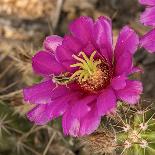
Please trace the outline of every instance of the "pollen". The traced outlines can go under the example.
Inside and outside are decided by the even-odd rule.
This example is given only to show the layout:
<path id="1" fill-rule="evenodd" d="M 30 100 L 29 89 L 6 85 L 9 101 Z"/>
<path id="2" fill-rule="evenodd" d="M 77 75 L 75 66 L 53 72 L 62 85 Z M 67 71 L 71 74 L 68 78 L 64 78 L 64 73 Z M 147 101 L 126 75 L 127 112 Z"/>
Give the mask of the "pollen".
<path id="1" fill-rule="evenodd" d="M 73 58 L 77 60 L 78 61 L 77 63 L 70 66 L 71 67 L 78 67 L 78 70 L 74 73 L 73 74 L 70 78 L 70 80 L 75 80 L 81 88 L 83 90 L 87 92 L 95 93 L 100 90 L 104 88 L 110 83 L 111 75 L 111 69 L 109 66 L 109 65 L 105 59 L 100 59 L 98 58 L 94 59 L 96 52 L 95 50 L 90 56 L 90 58 L 86 56 L 87 55 L 83 52 L 81 52 L 80 51 L 79 56 L 73 55 Z M 81 56 L 83 57 L 80 57 Z"/>

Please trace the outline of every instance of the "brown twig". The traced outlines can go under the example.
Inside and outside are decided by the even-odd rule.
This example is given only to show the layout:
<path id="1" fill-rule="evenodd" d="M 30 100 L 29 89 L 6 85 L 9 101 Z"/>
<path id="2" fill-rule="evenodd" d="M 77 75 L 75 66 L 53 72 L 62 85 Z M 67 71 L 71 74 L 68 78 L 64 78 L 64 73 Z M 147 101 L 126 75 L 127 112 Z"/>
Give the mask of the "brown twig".
<path id="1" fill-rule="evenodd" d="M 52 21 L 52 25 L 53 31 L 55 31 L 59 21 L 61 13 L 62 8 L 64 1 L 65 0 L 57 0 L 57 8 L 55 12 L 55 14 L 53 19 L 51 19 Z"/>
<path id="2" fill-rule="evenodd" d="M 49 141 L 44 151 L 43 150 L 43 155 L 46 155 L 51 144 L 56 135 L 56 132 L 54 132 Z"/>

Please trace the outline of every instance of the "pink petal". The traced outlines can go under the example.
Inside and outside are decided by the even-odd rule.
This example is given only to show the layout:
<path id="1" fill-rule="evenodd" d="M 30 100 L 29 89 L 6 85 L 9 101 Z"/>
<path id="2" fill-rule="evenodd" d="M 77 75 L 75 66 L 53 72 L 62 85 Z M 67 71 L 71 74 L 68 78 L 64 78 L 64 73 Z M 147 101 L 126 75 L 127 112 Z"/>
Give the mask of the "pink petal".
<path id="1" fill-rule="evenodd" d="M 139 67 L 136 66 L 135 68 L 133 65 L 133 67 L 130 74 L 138 73 L 139 72 L 144 73 L 144 72 L 143 68 Z"/>
<path id="2" fill-rule="evenodd" d="M 32 59 L 32 65 L 35 72 L 39 74 L 44 76 L 48 76 L 54 74 L 60 74 L 65 71 L 65 70 L 62 65 L 57 62 L 53 54 L 48 52 L 43 51 L 39 51 Z"/>
<path id="3" fill-rule="evenodd" d="M 62 97 L 53 101 L 52 100 L 51 107 L 51 112 L 52 118 L 56 118 L 62 115 L 63 115 L 66 110 L 68 106 L 68 100 L 71 100 L 67 97 L 69 96 L 66 96 Z"/>
<path id="4" fill-rule="evenodd" d="M 89 42 L 82 50 L 88 57 L 95 51 L 96 51 L 96 50 L 95 46 L 91 43 Z M 94 56 L 99 56 L 97 54 L 98 54 L 97 52 L 96 55 Z"/>
<path id="5" fill-rule="evenodd" d="M 117 58 L 115 61 L 115 76 L 118 76 L 124 74 L 127 76 L 129 74 L 130 74 L 133 67 L 132 58 L 132 54 L 130 52 L 126 51 L 124 52 L 118 57 Z"/>
<path id="6" fill-rule="evenodd" d="M 114 53 L 115 53 L 115 59 L 117 60 L 123 53 L 128 52 L 132 53 L 133 54 L 135 53 L 139 44 L 139 38 L 137 34 L 129 27 L 128 26 L 124 26 L 119 35 L 116 45 Z"/>
<path id="7" fill-rule="evenodd" d="M 74 54 L 79 53 L 84 45 L 83 44 L 80 40 L 75 37 L 71 35 L 65 35 L 63 42 L 63 46 L 64 44 L 65 46 L 68 50 L 71 50 Z"/>
<path id="8" fill-rule="evenodd" d="M 154 53 L 155 51 L 155 42 L 154 44 L 155 40 L 155 29 L 152 30 L 141 38 L 140 43 L 141 47 L 143 47 L 147 50 L 149 51 L 147 52 Z"/>
<path id="9" fill-rule="evenodd" d="M 153 6 L 155 6 L 155 0 L 139 0 L 139 4 L 140 3 L 144 5 Z"/>
<path id="10" fill-rule="evenodd" d="M 56 98 L 55 99 L 56 95 L 54 94 L 59 93 L 57 91 L 53 93 L 52 97 L 52 101 L 49 103 L 45 104 L 41 104 L 36 107 L 30 111 L 27 115 L 30 120 L 34 122 L 35 122 L 35 124 L 41 125 L 45 124 L 49 121 L 54 118 L 56 118 L 64 114 L 67 109 L 71 110 L 70 109 L 69 104 L 70 102 L 75 100 L 76 96 L 78 96 L 79 95 L 74 92 L 70 93 L 65 92 L 67 93 L 66 94 L 62 93 L 63 92 L 59 89 L 60 90 L 59 95 L 61 94 L 62 95 Z M 54 98 L 53 96 L 54 95 Z"/>
<path id="11" fill-rule="evenodd" d="M 106 57 L 108 60 L 112 60 L 113 53 L 112 46 L 112 25 L 111 20 L 105 17 L 101 17 L 95 22 L 94 29 L 94 38 L 96 42 L 96 43 L 100 49 L 103 49 L 100 51 L 102 56 Z"/>
<path id="12" fill-rule="evenodd" d="M 88 135 L 94 132 L 98 127 L 100 123 L 101 119 L 101 118 L 98 114 L 96 104 L 95 106 L 95 102 L 93 107 L 91 107 L 91 111 L 86 115 L 82 118 L 81 117 L 81 122 L 79 134 L 81 136 Z"/>
<path id="13" fill-rule="evenodd" d="M 114 53 L 115 55 L 115 62 L 116 66 L 115 70 L 116 74 L 115 76 L 117 76 L 125 73 L 126 74 L 127 74 L 132 71 L 131 70 L 133 66 L 132 65 L 132 54 L 134 54 L 139 44 L 139 39 L 137 34 L 131 29 L 127 26 L 125 26 L 121 31 L 118 38 L 115 49 Z"/>
<path id="14" fill-rule="evenodd" d="M 56 86 L 52 92 L 52 100 L 54 100 L 63 96 L 64 96 L 74 93 L 70 91 L 72 90 L 64 85 L 58 85 L 60 86 Z"/>
<path id="15" fill-rule="evenodd" d="M 97 118 L 93 118 L 99 113 L 94 113 L 91 108 L 90 105 L 88 107 L 88 104 L 90 104 L 93 102 L 93 106 L 95 104 L 96 96 L 92 95 L 94 96 L 88 96 L 84 97 L 81 99 L 79 99 L 80 97 L 75 101 L 73 101 L 70 103 L 70 107 L 68 107 L 67 111 L 64 113 L 62 121 L 64 134 L 69 135 L 76 137 L 83 133 L 84 134 L 84 130 L 88 132 L 89 131 L 94 128 L 93 127 L 93 124 L 96 122 L 90 122 L 92 121 L 96 119 Z M 97 116 L 98 120 L 100 120 L 99 116 L 98 118 Z M 86 126 L 90 128 L 85 128 Z M 82 129 L 81 127 L 82 124 Z M 82 133 L 80 133 L 81 131 Z M 92 128 L 91 127 L 92 125 Z"/>
<path id="16" fill-rule="evenodd" d="M 39 105 L 34 108 L 29 112 L 28 113 L 27 115 L 28 119 L 38 125 L 43 125 L 47 123 L 53 119 L 54 118 L 61 116 L 66 110 L 68 105 L 64 98 L 63 99 L 55 101 L 51 103 L 46 104 L 42 105 L 44 104 Z"/>
<path id="17" fill-rule="evenodd" d="M 46 39 L 45 39 L 43 44 L 45 49 L 48 51 L 55 52 L 57 47 L 62 44 L 63 38 L 59 36 L 55 35 L 50 36 L 46 37 Z"/>
<path id="18" fill-rule="evenodd" d="M 72 116 L 76 117 L 77 118 L 81 118 L 82 117 L 90 111 L 90 107 L 87 105 L 96 99 L 96 96 L 92 95 L 93 96 L 88 96 L 78 100 L 79 101 L 75 102 L 71 109 L 71 112 Z"/>
<path id="19" fill-rule="evenodd" d="M 116 91 L 116 95 L 118 98 L 119 99 L 124 101 L 130 104 L 135 104 L 139 101 L 140 97 L 141 94 L 143 89 L 142 84 L 142 83 L 138 81 L 134 81 L 128 80 L 126 82 L 126 87 L 123 89 Z"/>
<path id="20" fill-rule="evenodd" d="M 146 26 L 155 26 L 155 5 L 154 7 L 146 8 L 146 9 L 141 15 L 140 19 L 141 23 L 142 23 Z"/>
<path id="21" fill-rule="evenodd" d="M 27 114 L 27 118 L 32 122 L 33 122 L 37 125 L 43 125 L 49 122 L 52 118 L 51 112 L 50 110 L 51 104 L 46 104 L 42 105 L 38 105 L 34 108 Z"/>
<path id="22" fill-rule="evenodd" d="M 127 77 L 123 75 L 115 77 L 114 77 L 111 82 L 111 87 L 112 85 L 113 89 L 117 90 L 122 89 L 126 86 L 126 81 Z"/>
<path id="23" fill-rule="evenodd" d="M 58 61 L 59 62 L 65 66 L 65 68 L 69 71 L 73 70 L 74 69 L 70 67 L 70 65 L 75 63 L 75 59 L 71 56 L 73 56 L 73 54 L 78 55 L 79 53 L 82 49 L 83 45 L 78 39 L 70 35 L 71 36 L 67 35 L 64 38 L 62 45 L 57 48 L 56 53 L 56 58 Z"/>
<path id="24" fill-rule="evenodd" d="M 99 115 L 103 116 L 107 113 L 112 109 L 116 107 L 116 97 L 113 90 L 110 88 L 106 88 L 108 89 L 103 90 L 100 96 L 98 97 L 97 102 L 97 106 Z"/>
<path id="25" fill-rule="evenodd" d="M 73 68 L 70 67 L 70 65 L 75 63 L 75 61 L 72 56 L 74 53 L 72 51 L 68 50 L 67 49 L 64 45 L 60 46 L 59 46 L 56 51 L 56 59 L 65 67 L 67 71 L 69 71 Z"/>
<path id="26" fill-rule="evenodd" d="M 79 39 L 79 40 L 85 44 L 87 43 L 87 42 L 92 40 L 93 25 L 93 21 L 90 17 L 82 16 L 81 17 L 72 22 L 69 26 L 69 29 L 73 36 L 74 36 Z"/>
<path id="27" fill-rule="evenodd" d="M 76 118 L 72 116 L 69 109 L 64 113 L 64 114 L 62 118 L 62 121 L 63 131 L 65 135 L 70 135 L 76 137 L 79 135 L 80 126 L 80 122 L 79 119 Z"/>
<path id="28" fill-rule="evenodd" d="M 62 102 L 63 103 L 58 105 L 54 107 L 53 106 L 52 117 L 55 118 L 56 118 L 63 115 L 66 110 L 68 106 L 68 105 L 65 101 L 64 103 Z"/>
<path id="29" fill-rule="evenodd" d="M 79 96 L 79 92 L 75 92 L 67 90 L 66 91 L 65 93 L 60 90 L 62 89 L 59 89 L 59 92 L 55 91 L 53 91 L 52 98 L 51 114 L 53 118 L 59 117 L 59 116 L 63 115 L 67 108 L 70 109 L 69 104 L 71 102 L 73 102 L 78 99 L 75 98 Z M 59 94 L 59 98 L 57 95 L 57 98 L 55 98 L 57 93 Z M 86 110 L 87 112 L 88 108 L 88 106 Z M 78 110 L 77 108 L 76 110 Z"/>
<path id="30" fill-rule="evenodd" d="M 37 84 L 33 86 L 26 88 L 23 90 L 24 98 L 25 101 L 37 104 L 45 104 L 51 102 L 52 94 L 53 89 L 55 88 L 55 84 L 52 84 L 54 83 L 50 80 L 48 81 L 46 81 L 39 84 Z"/>

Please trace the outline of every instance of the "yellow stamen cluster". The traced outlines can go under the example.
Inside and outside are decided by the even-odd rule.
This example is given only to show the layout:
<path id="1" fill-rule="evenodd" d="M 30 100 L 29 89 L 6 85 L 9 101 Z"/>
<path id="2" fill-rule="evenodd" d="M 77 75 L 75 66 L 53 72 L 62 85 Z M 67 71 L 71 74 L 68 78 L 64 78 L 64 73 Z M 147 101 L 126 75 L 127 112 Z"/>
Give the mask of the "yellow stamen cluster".
<path id="1" fill-rule="evenodd" d="M 72 80 L 76 78 L 77 78 L 79 82 L 82 82 L 87 81 L 90 76 L 94 74 L 97 70 L 97 66 L 102 63 L 101 62 L 100 58 L 99 60 L 94 60 L 94 57 L 96 53 L 96 51 L 94 51 L 91 55 L 89 59 L 84 52 L 80 52 L 79 55 L 80 56 L 73 55 L 73 58 L 77 60 L 78 61 L 79 61 L 78 63 L 74 64 L 73 64 L 69 67 L 79 67 L 79 71 L 78 69 L 70 78 L 70 80 Z M 81 54 L 83 58 L 78 57 L 81 56 Z"/>

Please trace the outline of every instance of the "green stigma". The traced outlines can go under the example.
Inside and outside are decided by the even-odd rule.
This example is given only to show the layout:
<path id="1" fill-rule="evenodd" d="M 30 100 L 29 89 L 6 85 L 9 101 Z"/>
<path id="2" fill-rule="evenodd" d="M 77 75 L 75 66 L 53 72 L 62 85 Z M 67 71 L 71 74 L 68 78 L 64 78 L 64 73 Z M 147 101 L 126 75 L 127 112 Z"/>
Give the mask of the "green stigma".
<path id="1" fill-rule="evenodd" d="M 96 53 L 96 51 L 95 51 L 91 54 L 90 58 L 87 57 L 85 53 L 81 51 L 79 54 L 79 56 L 73 55 L 73 58 L 77 60 L 79 62 L 71 65 L 69 66 L 72 67 L 79 67 L 79 71 L 78 69 L 70 78 L 70 80 L 72 80 L 76 78 L 78 78 L 78 81 L 81 82 L 87 81 L 90 76 L 94 74 L 97 70 L 97 66 L 102 63 L 101 62 L 100 58 L 99 60 L 94 60 L 94 57 Z M 78 57 L 81 56 L 81 54 L 83 58 Z"/>

